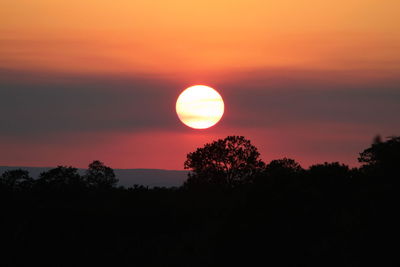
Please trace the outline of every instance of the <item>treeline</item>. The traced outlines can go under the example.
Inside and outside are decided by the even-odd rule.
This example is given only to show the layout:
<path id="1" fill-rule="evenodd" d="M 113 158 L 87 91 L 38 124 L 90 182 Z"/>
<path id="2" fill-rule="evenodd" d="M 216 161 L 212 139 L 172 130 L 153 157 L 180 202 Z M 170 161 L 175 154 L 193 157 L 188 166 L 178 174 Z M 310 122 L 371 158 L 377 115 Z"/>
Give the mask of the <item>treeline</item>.
<path id="1" fill-rule="evenodd" d="M 116 187 L 118 181 L 112 168 L 106 166 L 101 162 L 97 160 L 90 163 L 84 175 L 80 175 L 77 168 L 70 166 L 60 166 L 41 173 L 38 179 L 33 179 L 26 170 L 18 169 L 5 171 L 0 177 L 0 190 L 4 192 L 24 192 L 33 191 L 59 193 L 74 193 L 91 190 L 109 190 Z"/>
<path id="2" fill-rule="evenodd" d="M 2 251 L 1 266 L 78 266 L 97 265 L 120 266 L 364 266 L 398 266 L 400 262 L 398 256 L 400 233 L 399 207 L 400 137 L 393 137 L 383 140 L 376 138 L 370 147 L 360 153 L 359 160 L 362 165 L 358 168 L 351 168 L 338 162 L 315 164 L 304 170 L 295 160 L 286 158 L 271 161 L 267 164 L 262 161 L 256 147 L 248 140 L 240 136 L 228 136 L 227 138 L 215 141 L 188 154 L 184 166 L 191 171 L 185 184 L 178 188 L 149 188 L 138 185 L 131 188 L 118 187 L 116 178 L 111 168 L 98 161 L 91 162 L 85 174 L 80 175 L 76 168 L 60 166 L 41 174 L 38 179 L 32 179 L 27 171 L 15 170 L 3 172 L 0 181 L 0 204 L 1 212 L 0 231 Z"/>

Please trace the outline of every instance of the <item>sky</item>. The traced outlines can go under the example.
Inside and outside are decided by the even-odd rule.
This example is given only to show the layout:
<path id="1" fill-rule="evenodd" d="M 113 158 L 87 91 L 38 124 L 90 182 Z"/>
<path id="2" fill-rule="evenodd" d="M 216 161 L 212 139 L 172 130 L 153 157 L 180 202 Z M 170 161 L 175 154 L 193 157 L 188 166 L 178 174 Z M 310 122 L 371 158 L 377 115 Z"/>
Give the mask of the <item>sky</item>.
<path id="1" fill-rule="evenodd" d="M 191 0 L 117 0 L 1 0 L 0 16 L 0 166 L 45 166 L 68 165 L 84 167 L 97 158 L 114 168 L 139 168 L 182 169 L 186 154 L 205 144 L 230 135 L 244 135 L 258 148 L 264 161 L 285 157 L 294 158 L 307 168 L 310 164 L 337 161 L 357 167 L 358 153 L 368 147 L 376 134 L 386 137 L 400 134 L 400 16 L 400 1 L 396 0 L 301 0 L 295 1 L 235 0 Z M 206 130 L 190 129 L 179 121 L 175 111 L 175 101 L 184 89 L 197 83 L 214 87 L 225 100 L 225 114 L 218 124 Z"/>

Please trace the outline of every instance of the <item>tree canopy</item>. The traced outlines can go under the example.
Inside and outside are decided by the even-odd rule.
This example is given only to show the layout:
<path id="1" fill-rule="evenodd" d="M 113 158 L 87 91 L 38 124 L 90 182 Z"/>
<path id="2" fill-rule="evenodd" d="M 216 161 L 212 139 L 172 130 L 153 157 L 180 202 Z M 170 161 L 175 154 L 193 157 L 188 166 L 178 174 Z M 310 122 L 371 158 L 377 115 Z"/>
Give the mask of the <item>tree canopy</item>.
<path id="1" fill-rule="evenodd" d="M 37 182 L 36 186 L 41 188 L 46 189 L 54 191 L 76 190 L 83 187 L 83 181 L 81 177 L 78 172 L 78 169 L 71 166 L 60 166 L 41 173 Z"/>
<path id="2" fill-rule="evenodd" d="M 4 172 L 0 177 L 0 184 L 1 186 L 11 190 L 14 190 L 27 189 L 31 187 L 33 183 L 33 178 L 31 178 L 28 171 L 20 169 L 16 169 L 14 170 L 9 170 Z"/>
<path id="3" fill-rule="evenodd" d="M 371 146 L 360 153 L 360 157 L 358 158 L 359 162 L 364 164 L 364 166 L 383 168 L 387 168 L 391 169 L 396 168 L 400 165 L 400 136 L 390 137 L 388 140 L 384 141 L 378 136 L 375 139 Z"/>
<path id="4" fill-rule="evenodd" d="M 242 136 L 230 136 L 207 144 L 193 152 L 189 153 L 183 167 L 191 170 L 186 185 L 201 184 L 209 184 L 234 186 L 252 180 L 256 174 L 264 168 L 265 164 L 260 158 L 260 154 L 255 146 L 249 140 Z"/>
<path id="5" fill-rule="evenodd" d="M 117 185 L 118 181 L 112 168 L 105 166 L 103 162 L 96 160 L 89 164 L 89 165 L 85 175 L 85 179 L 87 183 L 88 186 L 94 188 L 105 188 L 103 189 L 115 187 Z"/>

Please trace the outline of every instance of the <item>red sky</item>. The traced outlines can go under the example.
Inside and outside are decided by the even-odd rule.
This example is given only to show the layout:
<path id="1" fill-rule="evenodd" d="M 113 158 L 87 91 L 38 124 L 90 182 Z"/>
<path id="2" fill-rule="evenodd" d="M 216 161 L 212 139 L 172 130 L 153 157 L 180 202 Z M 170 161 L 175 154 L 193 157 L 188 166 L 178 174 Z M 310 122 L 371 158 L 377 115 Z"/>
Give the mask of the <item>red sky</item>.
<path id="1" fill-rule="evenodd" d="M 259 0 L 217 1 L 112 1 L 12 0 L 3 4 L 0 14 L 2 21 L 0 28 L 0 165 L 53 166 L 60 164 L 83 167 L 96 158 L 115 168 L 151 168 L 182 169 L 186 154 L 208 142 L 230 135 L 244 135 L 258 147 L 265 162 L 284 156 L 295 158 L 304 165 L 327 161 L 339 161 L 355 166 L 358 153 L 367 147 L 376 134 L 387 136 L 399 134 L 400 90 L 400 19 L 397 14 L 400 4 L 397 0 L 371 1 L 263 1 Z M 182 89 L 194 84 L 211 85 L 220 92 L 226 104 L 226 112 L 219 124 L 207 130 L 192 130 L 180 123 L 175 113 L 175 102 Z"/>

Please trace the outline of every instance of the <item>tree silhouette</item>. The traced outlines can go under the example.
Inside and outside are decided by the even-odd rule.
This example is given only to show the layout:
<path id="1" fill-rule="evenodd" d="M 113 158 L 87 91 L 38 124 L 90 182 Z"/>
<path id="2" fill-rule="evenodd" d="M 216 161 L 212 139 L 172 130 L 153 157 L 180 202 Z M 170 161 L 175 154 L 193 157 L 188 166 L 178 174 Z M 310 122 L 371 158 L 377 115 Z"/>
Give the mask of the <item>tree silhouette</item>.
<path id="1" fill-rule="evenodd" d="M 15 169 L 17 170 L 9 170 L 4 172 L 0 178 L 0 184 L 4 187 L 9 190 L 24 190 L 29 189 L 32 185 L 34 181 L 32 177 L 30 177 L 29 172 L 25 170 L 19 169 Z"/>
<path id="2" fill-rule="evenodd" d="M 84 186 L 84 182 L 82 178 L 79 174 L 77 168 L 64 166 L 59 166 L 48 171 L 41 173 L 38 180 L 36 184 L 39 188 L 44 189 L 48 189 L 56 191 L 75 190 L 82 189 Z"/>
<path id="3" fill-rule="evenodd" d="M 293 159 L 288 158 L 284 158 L 282 159 L 272 160 L 265 168 L 266 173 L 283 175 L 292 174 L 297 174 L 303 171 L 303 168 Z"/>
<path id="4" fill-rule="evenodd" d="M 96 160 L 89 164 L 89 165 L 85 175 L 85 179 L 89 187 L 94 188 L 101 189 L 99 188 L 105 189 L 114 187 L 117 185 L 118 181 L 112 168 L 109 167 L 104 165 L 101 161 Z"/>
<path id="5" fill-rule="evenodd" d="M 268 164 L 265 167 L 261 175 L 257 177 L 256 185 L 262 184 L 266 185 L 279 184 L 288 184 L 293 179 L 297 180 L 298 177 L 303 174 L 304 170 L 300 165 L 300 164 L 293 159 L 287 158 L 283 158 L 281 159 L 273 160 Z"/>
<path id="6" fill-rule="evenodd" d="M 400 164 L 400 136 L 395 136 L 388 139 L 384 143 L 378 135 L 371 146 L 360 153 L 360 157 L 358 158 L 359 162 L 364 164 L 366 166 L 376 168 L 381 168 L 392 169 L 397 168 Z"/>
<path id="7" fill-rule="evenodd" d="M 370 189 L 372 189 L 374 184 L 377 186 L 385 186 L 389 188 L 393 187 L 398 187 L 400 184 L 399 176 L 400 156 L 400 136 L 394 136 L 383 142 L 380 137 L 376 137 L 371 146 L 360 153 L 359 162 L 363 164 L 360 170 L 370 185 Z"/>
<path id="8" fill-rule="evenodd" d="M 340 162 L 335 162 L 329 163 L 325 162 L 324 164 L 316 164 L 309 167 L 308 171 L 308 175 L 311 179 L 311 184 L 325 191 L 330 191 L 334 193 L 337 193 L 350 183 L 352 176 L 352 170 L 346 165 L 338 163 Z"/>
<path id="9" fill-rule="evenodd" d="M 336 162 L 311 165 L 306 171 L 295 160 L 288 158 L 277 159 L 264 166 L 255 147 L 242 137 L 228 137 L 223 140 L 218 140 L 189 154 L 184 166 L 192 170 L 186 186 L 208 185 L 197 191 L 184 188 L 165 188 L 136 185 L 130 188 L 119 187 L 115 189 L 116 180 L 112 169 L 97 160 L 91 163 L 85 175 L 81 176 L 76 168 L 61 166 L 42 173 L 39 179 L 30 180 L 28 172 L 20 170 L 7 171 L 0 176 L 0 244 L 2 248 L 1 266 L 73 266 L 77 265 L 148 266 L 187 266 L 189 261 L 191 267 L 214 266 L 358 266 L 399 266 L 398 247 L 399 233 L 398 204 L 400 200 L 398 178 L 400 149 L 398 136 L 382 142 L 378 137 L 374 143 L 360 154 L 361 169 L 351 169 L 347 166 Z M 23 190 L 25 182 L 33 182 L 33 186 Z"/>
<path id="10" fill-rule="evenodd" d="M 187 159 L 184 164 L 184 169 L 190 169 L 189 177 L 185 185 L 187 186 L 194 185 L 224 185 L 233 186 L 251 181 L 257 173 L 261 171 L 265 165 L 259 158 L 260 155 L 255 146 L 243 136 L 229 136 L 224 139 L 220 139 L 204 146 L 187 155 Z"/>

